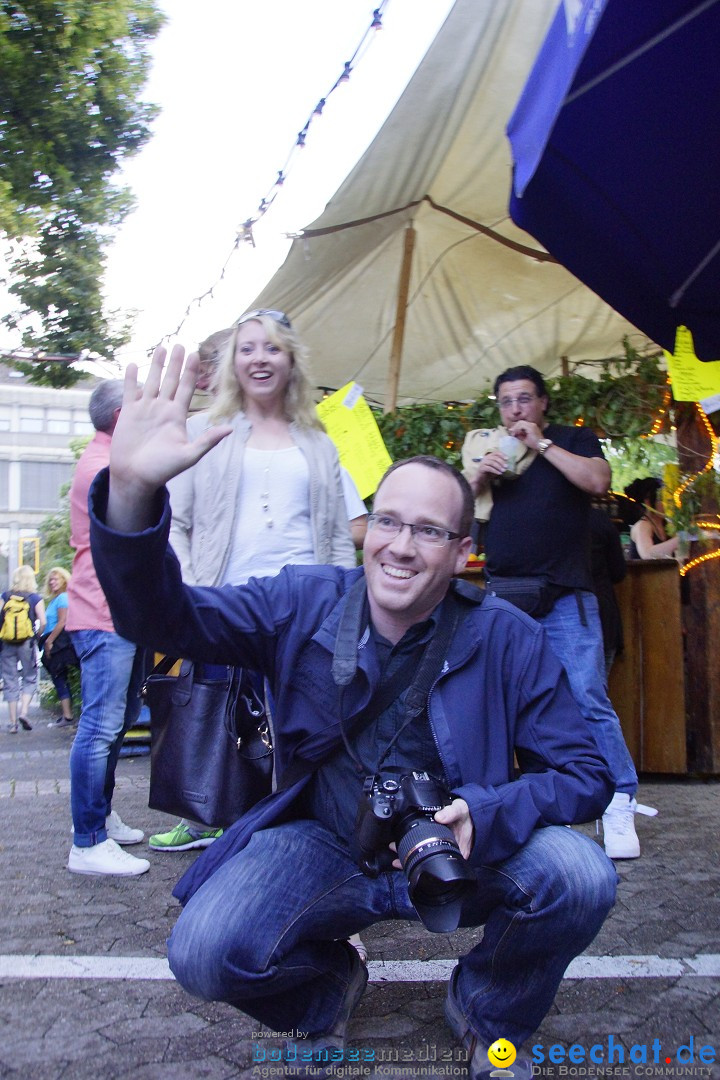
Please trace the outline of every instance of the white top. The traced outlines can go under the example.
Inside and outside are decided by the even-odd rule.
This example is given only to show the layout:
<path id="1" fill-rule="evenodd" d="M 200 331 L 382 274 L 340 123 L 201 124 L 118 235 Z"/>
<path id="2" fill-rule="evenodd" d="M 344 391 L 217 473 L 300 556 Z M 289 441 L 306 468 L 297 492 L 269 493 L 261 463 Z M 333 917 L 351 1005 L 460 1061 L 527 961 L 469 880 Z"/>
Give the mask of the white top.
<path id="1" fill-rule="evenodd" d="M 351 475 L 345 467 L 341 465 L 340 469 L 343 494 L 347 512 L 348 519 L 351 521 L 358 517 L 365 515 L 368 512 L 364 502 L 361 498 L 359 492 Z"/>
<path id="2" fill-rule="evenodd" d="M 241 485 L 237 506 L 236 527 L 222 584 L 242 585 L 251 577 L 274 576 L 287 564 L 313 564 L 315 560 L 313 547 L 310 508 L 310 478 L 306 459 L 298 446 L 274 450 L 261 450 L 246 446 Z"/>

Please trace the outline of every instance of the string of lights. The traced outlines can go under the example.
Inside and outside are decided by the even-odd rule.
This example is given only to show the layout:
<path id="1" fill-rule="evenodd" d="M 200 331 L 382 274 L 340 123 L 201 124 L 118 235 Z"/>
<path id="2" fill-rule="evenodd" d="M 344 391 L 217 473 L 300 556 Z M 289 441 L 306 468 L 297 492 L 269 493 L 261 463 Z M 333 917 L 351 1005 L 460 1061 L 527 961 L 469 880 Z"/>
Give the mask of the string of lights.
<path id="1" fill-rule="evenodd" d="M 670 389 L 667 389 L 664 394 L 663 401 L 658 410 L 658 413 L 650 429 L 642 438 L 651 438 L 659 433 L 665 421 L 670 403 L 672 399 L 672 393 Z"/>
<path id="2" fill-rule="evenodd" d="M 705 428 L 711 442 L 711 449 L 709 457 L 703 469 L 683 482 L 676 490 L 672 496 L 676 506 L 680 506 L 680 497 L 683 491 L 699 476 L 713 468 L 718 450 L 719 442 L 718 438 L 707 415 L 698 402 L 697 407 L 699 417 Z M 690 560 L 680 568 L 680 575 L 684 577 L 690 570 L 704 563 L 720 558 L 720 548 L 712 551 L 706 552 Z M 720 530 L 720 524 L 717 520 L 713 522 L 698 520 L 697 525 L 699 529 L 706 531 Z"/>
<path id="3" fill-rule="evenodd" d="M 720 548 L 714 551 L 705 553 L 692 559 L 682 566 L 680 568 L 679 572 L 682 577 L 686 576 L 690 570 L 706 562 L 714 560 L 720 557 Z"/>
<path id="4" fill-rule="evenodd" d="M 718 449 L 719 441 L 716 435 L 708 417 L 701 405 L 697 402 L 696 407 L 701 422 L 704 426 L 711 442 L 711 450 L 705 466 L 696 473 L 689 476 L 678 487 L 673 494 L 673 501 L 677 507 L 681 507 L 681 497 L 683 492 L 702 474 L 709 471 L 713 468 Z"/>
<path id="5" fill-rule="evenodd" d="M 707 415 L 700 404 L 696 403 L 698 415 L 710 439 L 711 447 L 708 459 L 703 468 L 689 475 L 672 493 L 672 499 L 675 506 L 680 508 L 682 504 L 682 494 L 698 477 L 711 470 L 714 466 L 720 442 Z M 650 438 L 659 433 L 667 418 L 673 392 L 667 389 L 661 405 L 650 429 L 642 438 Z M 684 577 L 690 570 L 703 563 L 720 558 L 720 548 L 696 557 L 679 567 L 679 574 Z M 699 529 L 706 531 L 720 531 L 720 521 L 707 521 L 700 518 L 696 523 Z M 610 492 L 617 497 L 627 497 L 620 493 Z"/>
<path id="6" fill-rule="evenodd" d="M 304 148 L 311 125 L 321 116 L 329 98 L 345 83 L 349 80 L 353 71 L 366 52 L 377 30 L 382 29 L 382 19 L 389 0 L 381 0 L 372 13 L 372 20 L 349 60 L 343 62 L 342 71 L 328 91 L 318 101 L 299 132 L 284 164 L 276 173 L 275 178 L 253 212 L 238 227 L 232 246 L 217 278 L 214 283 L 188 303 L 176 328 L 162 336 L 157 343 L 148 350 L 148 356 L 157 347 L 177 336 L 194 308 L 199 307 L 205 300 L 213 298 L 215 290 L 224 279 L 229 265 L 240 246 L 245 243 L 255 246 L 253 228 L 272 206 L 287 179 L 297 153 Z"/>

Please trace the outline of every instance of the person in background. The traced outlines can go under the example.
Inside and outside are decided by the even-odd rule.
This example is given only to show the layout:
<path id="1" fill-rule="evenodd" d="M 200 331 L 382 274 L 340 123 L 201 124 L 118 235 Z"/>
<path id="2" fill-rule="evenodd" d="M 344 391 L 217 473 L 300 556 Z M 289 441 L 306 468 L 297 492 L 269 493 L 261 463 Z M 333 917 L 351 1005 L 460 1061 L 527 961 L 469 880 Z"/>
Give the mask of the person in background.
<path id="1" fill-rule="evenodd" d="M 627 570 L 626 562 L 618 530 L 602 505 L 593 504 L 590 513 L 591 551 L 591 569 L 593 581 L 593 590 L 597 598 L 603 641 L 606 682 L 615 657 L 623 651 L 623 630 L 620 610 L 613 586 L 625 578 Z"/>
<path id="2" fill-rule="evenodd" d="M 209 409 L 213 401 L 214 395 L 214 385 L 222 356 L 227 347 L 229 339 L 232 333 L 232 328 L 226 328 L 213 333 L 201 342 L 198 348 L 200 363 L 198 370 L 195 392 L 188 412 L 193 413 Z"/>
<path id="3" fill-rule="evenodd" d="M 354 557 L 342 491 L 337 453 L 317 417 L 307 374 L 306 351 L 286 316 L 278 311 L 249 312 L 237 320 L 218 372 L 215 397 L 208 414 L 194 415 L 188 421 L 188 433 L 195 438 L 218 420 L 232 426 L 232 435 L 193 469 L 174 479 L 172 487 L 172 542 L 187 582 L 207 584 L 234 583 L 277 571 L 288 562 L 325 562 L 335 565 L 352 565 Z M 227 497 L 217 498 L 221 490 Z"/>
<path id="4" fill-rule="evenodd" d="M 144 833 L 125 824 L 112 806 L 117 761 L 124 734 L 136 720 L 140 710 L 139 690 L 143 671 L 143 652 L 116 632 L 104 594 L 96 576 L 89 540 L 88 491 L 97 473 L 109 462 L 111 442 L 123 400 L 123 384 L 118 380 L 104 380 L 92 391 L 88 410 L 96 433 L 78 460 L 70 490 L 71 546 L 76 550 L 68 590 L 68 610 L 66 626 L 82 668 L 82 707 L 70 757 L 71 801 L 74 834 L 67 865 L 69 872 L 90 875 L 137 876 L 149 870 L 149 861 L 133 856 L 122 848 L 142 842 Z"/>
<path id="5" fill-rule="evenodd" d="M 630 509 L 631 535 L 630 558 L 648 560 L 674 557 L 678 544 L 678 536 L 668 538 L 665 528 L 665 520 L 662 510 L 658 509 L 658 494 L 662 486 L 661 482 L 652 476 L 634 479 L 624 490 L 626 496 L 633 501 Z"/>
<path id="6" fill-rule="evenodd" d="M 2 594 L 2 599 L 5 603 L 11 595 L 20 595 L 30 602 L 29 616 L 35 632 L 23 640 L 12 641 L 5 639 L 0 657 L 4 691 L 4 697 L 8 704 L 10 733 L 17 733 L 19 724 L 26 731 L 33 730 L 27 716 L 32 698 L 37 688 L 37 663 L 36 634 L 42 634 L 45 626 L 45 605 L 39 593 L 35 574 L 29 565 L 20 565 L 13 574 L 10 589 Z M 18 716 L 18 699 L 21 704 Z"/>
<path id="7" fill-rule="evenodd" d="M 67 666 L 56 666 L 52 660 L 53 649 L 58 638 L 66 626 L 68 603 L 67 590 L 70 574 L 64 567 L 54 566 L 46 575 L 45 592 L 50 598 L 46 607 L 46 623 L 44 635 L 39 639 L 43 654 L 43 661 L 50 675 L 61 706 L 61 716 L 47 726 L 52 727 L 70 726 L 75 723 L 69 679 L 69 672 Z"/>
<path id="8" fill-rule="evenodd" d="M 605 852 L 612 858 L 638 858 L 641 852 L 633 815 L 649 810 L 636 802 L 637 774 L 625 741 L 619 719 L 606 693 L 602 634 L 589 563 L 590 537 L 589 514 L 592 496 L 603 496 L 609 488 L 611 473 L 597 436 L 587 428 L 548 423 L 549 400 L 542 374 L 527 364 L 505 370 L 497 378 L 494 386 L 501 422 L 510 434 L 537 453 L 524 473 L 504 481 L 509 458 L 500 448 L 492 449 L 464 472 L 476 498 L 492 486 L 493 505 L 484 536 L 488 588 L 501 597 L 503 581 L 532 581 L 544 593 L 544 607 L 537 613 L 531 612 L 545 630 L 554 651 L 567 671 L 573 695 L 593 731 L 615 780 L 615 793 L 602 818 Z"/>
<path id="9" fill-rule="evenodd" d="M 361 551 L 367 530 L 367 509 L 360 495 L 353 479 L 348 470 L 341 466 L 341 474 L 343 493 L 352 539 L 356 549 Z"/>

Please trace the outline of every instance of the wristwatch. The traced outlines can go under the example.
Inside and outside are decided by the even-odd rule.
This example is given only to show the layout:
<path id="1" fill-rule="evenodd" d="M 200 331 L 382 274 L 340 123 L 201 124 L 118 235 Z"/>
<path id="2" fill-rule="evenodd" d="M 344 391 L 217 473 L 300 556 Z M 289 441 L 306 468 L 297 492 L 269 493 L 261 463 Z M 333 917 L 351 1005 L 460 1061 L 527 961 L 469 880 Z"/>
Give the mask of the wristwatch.
<path id="1" fill-rule="evenodd" d="M 552 440 L 547 438 L 539 439 L 537 448 L 540 455 L 544 455 L 549 448 L 554 445 Z"/>

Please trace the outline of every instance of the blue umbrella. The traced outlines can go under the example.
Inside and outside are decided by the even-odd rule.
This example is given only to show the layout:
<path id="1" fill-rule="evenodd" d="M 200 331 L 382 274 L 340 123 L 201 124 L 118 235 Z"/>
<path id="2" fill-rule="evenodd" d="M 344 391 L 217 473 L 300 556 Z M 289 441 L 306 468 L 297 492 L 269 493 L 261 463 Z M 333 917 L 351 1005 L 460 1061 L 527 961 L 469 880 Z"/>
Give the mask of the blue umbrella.
<path id="1" fill-rule="evenodd" d="M 691 329 L 697 355 L 706 361 L 720 358 L 720 0 L 565 0 L 558 10 L 507 128 L 515 165 L 509 211 L 514 222 L 538 239 L 558 261 L 658 344 L 672 352 L 678 325 Z"/>

